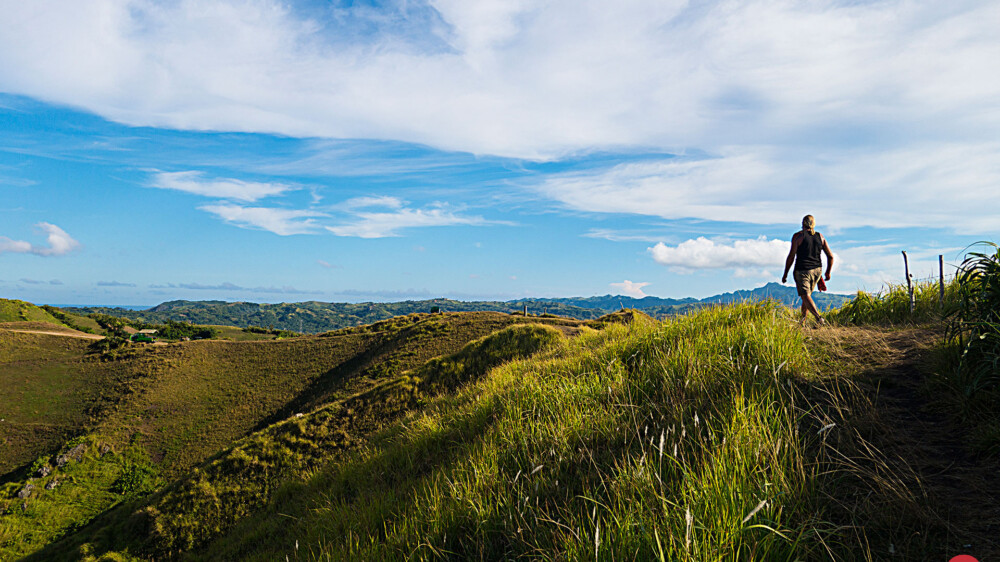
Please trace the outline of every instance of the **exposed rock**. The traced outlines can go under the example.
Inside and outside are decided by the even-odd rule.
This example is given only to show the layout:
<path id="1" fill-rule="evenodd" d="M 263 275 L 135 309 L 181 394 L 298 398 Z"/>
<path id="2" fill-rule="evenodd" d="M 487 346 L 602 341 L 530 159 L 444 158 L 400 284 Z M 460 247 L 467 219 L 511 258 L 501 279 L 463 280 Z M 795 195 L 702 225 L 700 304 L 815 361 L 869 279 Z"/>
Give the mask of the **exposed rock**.
<path id="1" fill-rule="evenodd" d="M 18 492 L 17 497 L 20 499 L 26 499 L 30 497 L 31 493 L 34 488 L 34 485 L 29 483 L 25 485 L 23 489 Z"/>
<path id="2" fill-rule="evenodd" d="M 21 506 L 22 511 L 26 511 L 28 507 L 28 502 L 26 501 L 24 501 Z"/>
<path id="3" fill-rule="evenodd" d="M 103 457 L 109 453 L 110 453 L 112 449 L 110 445 L 108 444 L 104 444 L 100 447 L 99 451 L 102 458 Z"/>
<path id="4" fill-rule="evenodd" d="M 46 484 L 45 487 L 46 490 L 51 490 L 57 487 L 60 483 L 57 479 L 53 479 Z"/>
<path id="5" fill-rule="evenodd" d="M 56 462 L 57 466 L 61 468 L 67 464 L 70 460 L 79 461 L 82 457 L 87 448 L 86 444 L 81 443 L 72 448 L 71 450 L 57 457 Z"/>
<path id="6" fill-rule="evenodd" d="M 41 478 L 48 476 L 51 472 L 51 468 L 47 465 L 44 465 L 38 469 L 37 474 L 38 477 Z"/>

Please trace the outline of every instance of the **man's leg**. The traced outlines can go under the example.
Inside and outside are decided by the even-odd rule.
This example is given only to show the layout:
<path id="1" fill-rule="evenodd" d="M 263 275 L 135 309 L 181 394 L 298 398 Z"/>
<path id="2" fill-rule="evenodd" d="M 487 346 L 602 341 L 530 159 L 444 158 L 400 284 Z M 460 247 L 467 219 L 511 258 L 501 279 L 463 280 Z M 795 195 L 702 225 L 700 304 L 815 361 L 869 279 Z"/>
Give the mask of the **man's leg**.
<path id="1" fill-rule="evenodd" d="M 807 311 L 813 315 L 817 321 L 821 320 L 820 314 L 813 300 L 812 299 L 810 294 L 806 293 L 801 296 L 803 303 L 803 317 L 805 316 Z"/>

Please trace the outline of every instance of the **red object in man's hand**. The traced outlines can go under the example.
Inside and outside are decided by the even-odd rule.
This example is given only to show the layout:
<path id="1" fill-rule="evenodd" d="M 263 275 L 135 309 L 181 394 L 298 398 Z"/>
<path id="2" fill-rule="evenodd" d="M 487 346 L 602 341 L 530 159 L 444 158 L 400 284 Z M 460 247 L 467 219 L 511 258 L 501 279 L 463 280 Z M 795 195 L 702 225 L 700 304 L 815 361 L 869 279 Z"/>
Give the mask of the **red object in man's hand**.
<path id="1" fill-rule="evenodd" d="M 820 278 L 818 282 L 817 287 L 820 291 L 824 292 L 828 289 L 827 288 L 826 284 L 823 278 Z"/>

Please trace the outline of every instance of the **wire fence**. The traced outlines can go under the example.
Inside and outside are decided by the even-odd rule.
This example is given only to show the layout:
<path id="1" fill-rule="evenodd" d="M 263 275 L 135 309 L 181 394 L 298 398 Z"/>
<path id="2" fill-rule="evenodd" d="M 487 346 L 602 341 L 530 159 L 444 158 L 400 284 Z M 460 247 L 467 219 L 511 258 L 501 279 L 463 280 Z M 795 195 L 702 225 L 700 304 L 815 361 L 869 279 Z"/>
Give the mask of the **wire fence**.
<path id="1" fill-rule="evenodd" d="M 908 256 L 906 250 L 902 251 L 905 278 L 909 297 L 909 307 L 911 315 L 915 310 L 916 306 L 916 293 L 923 287 L 924 289 L 937 283 L 939 292 L 938 301 L 938 305 L 943 307 L 945 302 L 946 285 L 958 275 L 957 267 L 955 272 L 946 276 L 945 272 L 944 255 L 938 255 L 938 275 L 924 278 L 915 278 L 910 272 Z"/>
<path id="2" fill-rule="evenodd" d="M 947 274 L 942 277 L 940 276 L 932 276 L 916 278 L 917 277 L 911 277 L 912 282 L 915 284 L 925 284 L 936 283 L 942 280 L 947 284 L 954 280 L 958 276 L 955 274 Z"/>

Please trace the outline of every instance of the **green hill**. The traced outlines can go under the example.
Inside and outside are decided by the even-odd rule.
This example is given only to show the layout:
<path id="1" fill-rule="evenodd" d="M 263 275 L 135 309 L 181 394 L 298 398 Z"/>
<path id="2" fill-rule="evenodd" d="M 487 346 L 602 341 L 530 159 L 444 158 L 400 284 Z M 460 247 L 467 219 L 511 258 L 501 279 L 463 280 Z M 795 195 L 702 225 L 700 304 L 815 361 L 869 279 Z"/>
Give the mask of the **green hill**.
<path id="1" fill-rule="evenodd" d="M 66 326 L 76 330 L 91 333 L 102 333 L 96 321 L 83 314 L 77 314 L 65 311 L 49 306 L 38 306 L 24 301 L 0 298 L 0 323 L 19 322 L 42 322 Z"/>
<path id="2" fill-rule="evenodd" d="M 982 556 L 998 552 L 985 538 L 992 504 L 955 496 L 955 480 L 940 471 L 951 463 L 986 479 L 996 465 L 964 455 L 962 447 L 980 434 L 938 415 L 955 391 L 928 370 L 941 333 L 911 326 L 801 328 L 790 310 L 771 304 L 729 304 L 658 322 L 638 311 L 622 311 L 592 322 L 486 313 L 419 314 L 315 336 L 269 341 L 200 341 L 132 348 L 113 359 L 44 352 L 55 340 L 20 340 L 29 334 L 9 334 L 0 367 L 43 369 L 66 363 L 85 382 L 62 397 L 62 410 L 82 409 L 86 431 L 7 476 L 0 492 L 0 558 L 39 560 L 236 560 L 587 559 L 668 560 L 881 559 L 891 550 L 900 559 L 942 558 L 971 543 Z M 20 396 L 29 397 L 38 374 L 21 370 Z M 951 449 L 921 449 L 926 439 Z M 975 482 L 989 499 L 987 479 Z"/>
<path id="3" fill-rule="evenodd" d="M 559 319 L 534 319 L 494 313 L 411 315 L 366 326 L 313 336 L 271 341 L 196 341 L 164 345 L 127 347 L 113 358 L 91 352 L 87 340 L 52 335 L 19 333 L 0 329 L 0 404 L 4 404 L 0 432 L 6 446 L 0 452 L 3 490 L 0 511 L 23 511 L 15 524 L 19 538 L 13 545 L 0 534 L 0 553 L 24 553 L 104 511 L 129 496 L 134 486 L 123 487 L 120 480 L 136 470 L 148 484 L 173 479 L 240 439 L 273 422 L 365 390 L 439 355 L 455 352 L 468 342 L 512 324 L 533 320 L 575 330 L 579 322 Z M 16 495 L 44 466 L 53 471 L 57 449 L 75 434 L 75 441 L 62 447 L 63 454 L 83 443 L 82 461 L 56 471 L 59 487 L 51 494 L 33 491 L 24 511 Z"/>
<path id="4" fill-rule="evenodd" d="M 60 324 L 60 321 L 44 309 L 33 304 L 24 301 L 8 299 L 0 299 L 0 322 L 18 322 L 22 321 L 43 322 L 49 322 L 55 324 Z"/>
<path id="5" fill-rule="evenodd" d="M 39 551 L 32 559 L 67 560 L 104 556 L 108 559 L 274 560 L 299 558 L 341 560 L 472 559 L 777 559 L 846 558 L 853 552 L 840 542 L 848 536 L 837 513 L 819 501 L 839 484 L 825 463 L 824 408 L 797 409 L 795 402 L 822 386 L 805 346 L 805 335 L 784 312 L 768 306 L 747 305 L 712 309 L 662 324 L 634 314 L 630 323 L 606 322 L 602 331 L 585 331 L 571 340 L 546 327 L 512 327 L 470 343 L 456 353 L 383 378 L 363 390 L 259 430 L 152 495 L 119 506 L 76 533 Z"/>
<path id="6" fill-rule="evenodd" d="M 799 307 L 800 301 L 793 286 L 770 283 L 757 289 L 719 295 L 702 299 L 665 299 L 654 297 L 636 298 L 621 296 L 527 299 L 507 301 L 461 301 L 442 299 L 388 303 L 329 303 L 314 301 L 295 303 L 266 304 L 216 301 L 171 301 L 140 311 L 117 308 L 75 308 L 66 310 L 80 315 L 102 313 L 160 325 L 170 320 L 203 325 L 259 326 L 314 333 L 371 323 L 402 315 L 430 312 L 434 309 L 452 312 L 487 311 L 509 313 L 527 312 L 535 316 L 548 314 L 583 320 L 591 320 L 623 308 L 638 309 L 659 318 L 681 314 L 708 305 L 748 301 L 755 302 L 772 299 L 791 307 Z M 853 297 L 816 292 L 813 296 L 821 310 L 839 307 Z"/>

